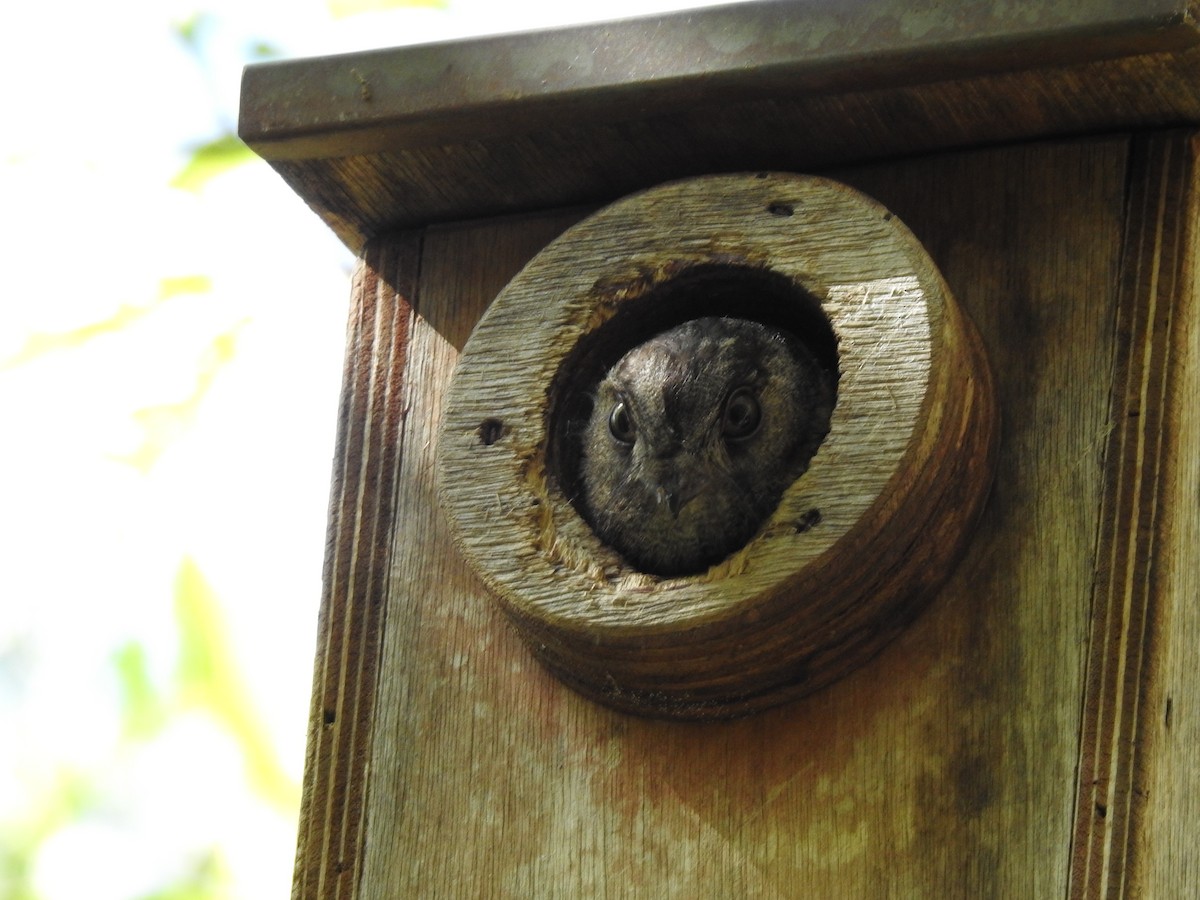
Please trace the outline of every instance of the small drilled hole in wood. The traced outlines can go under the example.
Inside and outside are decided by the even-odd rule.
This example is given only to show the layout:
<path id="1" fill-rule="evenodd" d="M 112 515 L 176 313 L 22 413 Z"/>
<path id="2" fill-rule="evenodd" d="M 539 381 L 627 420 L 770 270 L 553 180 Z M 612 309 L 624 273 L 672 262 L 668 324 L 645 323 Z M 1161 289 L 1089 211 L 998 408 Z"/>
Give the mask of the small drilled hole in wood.
<path id="1" fill-rule="evenodd" d="M 782 202 L 773 202 L 767 208 L 768 212 L 773 215 L 781 217 L 789 217 L 794 215 L 794 205 Z"/>
<path id="2" fill-rule="evenodd" d="M 481 423 L 477 431 L 479 436 L 480 442 L 485 446 L 489 446 L 493 445 L 502 438 L 505 432 L 505 426 L 501 420 L 493 418 L 488 418 Z"/>
<path id="3" fill-rule="evenodd" d="M 795 524 L 795 533 L 799 534 L 806 532 L 820 523 L 822 517 L 819 509 L 814 508 L 807 511 Z"/>

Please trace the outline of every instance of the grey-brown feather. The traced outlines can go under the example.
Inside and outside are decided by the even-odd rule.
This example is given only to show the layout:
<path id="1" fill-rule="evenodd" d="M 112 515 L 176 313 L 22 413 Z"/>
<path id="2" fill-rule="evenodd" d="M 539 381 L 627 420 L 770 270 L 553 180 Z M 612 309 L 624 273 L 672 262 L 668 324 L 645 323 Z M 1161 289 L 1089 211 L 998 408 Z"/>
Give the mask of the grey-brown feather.
<path id="1" fill-rule="evenodd" d="M 581 479 L 585 516 L 599 536 L 639 570 L 667 576 L 701 571 L 746 544 L 776 508 L 784 490 L 803 473 L 827 431 L 834 400 L 834 381 L 804 344 L 791 335 L 754 321 L 723 317 L 706 317 L 683 323 L 644 342 L 626 353 L 601 380 L 584 434 Z"/>

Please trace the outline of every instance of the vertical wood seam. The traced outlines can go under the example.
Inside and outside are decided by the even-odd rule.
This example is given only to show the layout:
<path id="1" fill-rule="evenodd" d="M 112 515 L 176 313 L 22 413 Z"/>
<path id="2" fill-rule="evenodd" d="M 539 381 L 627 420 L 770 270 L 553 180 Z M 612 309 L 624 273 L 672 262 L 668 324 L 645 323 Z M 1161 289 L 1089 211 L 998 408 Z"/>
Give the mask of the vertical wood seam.
<path id="1" fill-rule="evenodd" d="M 1179 149 L 1187 144 L 1178 132 L 1134 140 L 1119 288 L 1110 436 L 1104 462 L 1106 486 L 1099 517 L 1091 635 L 1084 692 L 1077 789 L 1068 894 L 1072 899 L 1125 896 L 1142 801 L 1138 777 L 1140 741 L 1158 713 L 1147 709 L 1143 695 L 1155 662 L 1151 650 L 1156 621 L 1154 555 L 1160 520 L 1161 471 L 1169 423 L 1164 415 L 1171 372 L 1172 311 L 1181 262 L 1186 204 L 1178 202 L 1178 190 L 1192 161 Z"/>
<path id="2" fill-rule="evenodd" d="M 1147 614 L 1143 676 L 1139 683 L 1139 713 L 1129 781 L 1131 809 L 1129 826 L 1124 837 L 1127 862 L 1122 872 L 1121 896 L 1142 896 L 1146 881 L 1145 837 L 1151 799 L 1149 792 L 1151 778 L 1158 763 L 1156 738 L 1161 732 L 1167 690 L 1162 682 L 1167 640 L 1163 630 L 1172 613 L 1172 598 L 1165 592 L 1179 562 L 1170 557 L 1171 519 L 1181 511 L 1171 503 L 1172 478 L 1180 457 L 1181 415 L 1194 412 L 1177 408 L 1180 381 L 1193 376 L 1182 368 L 1188 363 L 1181 342 L 1181 331 L 1189 326 L 1181 305 L 1192 302 L 1193 257 L 1197 220 L 1197 144 L 1195 131 L 1182 131 L 1171 135 L 1171 169 L 1164 171 L 1163 192 L 1168 198 L 1170 217 L 1164 219 L 1163 243 L 1170 243 L 1168 282 L 1160 282 L 1159 295 L 1169 305 L 1162 318 L 1165 371 L 1158 400 L 1162 418 L 1158 428 L 1161 450 L 1154 475 L 1155 549 L 1149 560 L 1147 576 L 1150 597 Z"/>
<path id="3" fill-rule="evenodd" d="M 354 895 L 361 867 L 362 831 L 384 609 L 384 589 L 389 565 L 402 415 L 402 382 L 420 259 L 420 234 L 414 232 L 367 246 L 354 280 L 330 505 L 330 519 L 299 830 L 293 898 L 346 897 Z"/>

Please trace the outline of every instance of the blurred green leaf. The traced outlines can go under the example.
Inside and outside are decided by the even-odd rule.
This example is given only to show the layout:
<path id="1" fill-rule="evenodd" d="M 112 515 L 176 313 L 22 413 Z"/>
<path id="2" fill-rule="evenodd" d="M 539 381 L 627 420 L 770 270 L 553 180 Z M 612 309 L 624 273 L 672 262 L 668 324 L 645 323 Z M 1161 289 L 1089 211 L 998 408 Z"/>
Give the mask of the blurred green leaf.
<path id="1" fill-rule="evenodd" d="M 363 13 L 380 11 L 399 8 L 407 8 L 418 7 L 440 9 L 445 9 L 449 7 L 449 0 L 327 0 L 326 4 L 329 11 L 334 18 L 343 18 Z"/>
<path id="2" fill-rule="evenodd" d="M 184 167 L 170 182 L 171 187 L 196 193 L 202 190 L 210 180 L 237 167 L 253 161 L 259 158 L 242 141 L 232 134 L 227 134 L 193 149 L 190 160 Z"/>
<path id="3" fill-rule="evenodd" d="M 0 361 L 0 371 L 21 365 L 50 352 L 77 347 L 99 336 L 119 331 L 148 314 L 165 301 L 179 295 L 204 293 L 211 289 L 211 281 L 206 275 L 191 275 L 160 280 L 158 295 L 152 302 L 144 305 L 122 304 L 114 314 L 104 319 L 62 332 L 38 332 L 29 336 L 24 345 L 17 353 Z"/>
<path id="4" fill-rule="evenodd" d="M 32 886 L 32 870 L 37 848 L 53 833 L 67 824 L 78 821 L 98 805 L 94 775 L 60 767 L 51 785 L 39 794 L 39 805 L 30 815 L 15 823 L 0 820 L 0 896 L 5 900 L 35 900 L 39 896 Z"/>
<path id="5" fill-rule="evenodd" d="M 190 427 L 219 371 L 236 356 L 237 334 L 247 320 L 243 320 L 230 329 L 215 336 L 202 356 L 194 389 L 185 399 L 176 402 L 144 407 L 133 412 L 133 417 L 143 430 L 143 439 L 139 447 L 129 454 L 112 455 L 111 459 L 131 465 L 143 473 L 148 472 L 168 448 Z"/>
<path id="6" fill-rule="evenodd" d="M 123 731 L 126 739 L 144 739 L 160 731 L 168 718 L 168 711 L 162 698 L 152 683 L 147 666 L 145 649 L 139 642 L 128 642 L 114 654 L 114 661 L 120 688 L 122 707 Z"/>
<path id="7" fill-rule="evenodd" d="M 190 275 L 192 276 L 171 277 L 160 279 L 158 299 L 163 300 L 169 299 L 179 295 L 204 293 L 211 290 L 211 279 L 204 275 Z"/>
<path id="8" fill-rule="evenodd" d="M 41 836 L 34 838 L 22 823 L 21 831 L 0 827 L 0 896 L 7 900 L 36 900 L 30 881 L 31 863 L 34 849 L 40 842 Z"/>
<path id="9" fill-rule="evenodd" d="M 178 571 L 175 584 L 175 611 L 181 638 L 178 674 L 181 700 L 184 704 L 203 707 L 227 727 L 237 740 L 246 762 L 249 782 L 258 793 L 282 810 L 293 811 L 299 804 L 299 785 L 285 773 L 257 712 L 254 708 L 235 658 L 218 598 L 194 561 L 185 557 Z"/>
<path id="10" fill-rule="evenodd" d="M 281 51 L 274 45 L 266 41 L 257 41 L 250 45 L 247 51 L 247 56 L 255 60 L 265 60 L 277 58 L 281 56 Z"/>
<path id="11" fill-rule="evenodd" d="M 211 13 L 199 11 L 195 13 L 187 19 L 174 25 L 176 34 L 188 49 L 194 52 L 198 51 L 202 36 L 202 32 L 214 25 L 214 17 Z"/>

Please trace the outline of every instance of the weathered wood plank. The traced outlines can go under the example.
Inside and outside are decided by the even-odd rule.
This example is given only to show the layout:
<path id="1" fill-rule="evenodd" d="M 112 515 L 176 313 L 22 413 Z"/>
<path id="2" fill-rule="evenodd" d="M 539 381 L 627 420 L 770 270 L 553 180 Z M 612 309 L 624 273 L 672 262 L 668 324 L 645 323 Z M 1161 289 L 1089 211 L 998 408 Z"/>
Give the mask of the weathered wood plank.
<path id="1" fill-rule="evenodd" d="M 407 233 L 368 248 L 358 268 L 353 285 L 331 497 L 329 531 L 320 617 L 293 896 L 299 898 L 352 897 L 360 874 L 367 762 L 375 713 L 375 695 L 380 667 L 379 649 L 387 598 L 383 590 L 389 564 L 403 409 L 399 401 L 412 317 L 410 305 L 416 289 L 421 236 Z"/>
<path id="2" fill-rule="evenodd" d="M 1066 887 L 1080 703 L 1091 601 L 1095 532 L 1110 414 L 1108 406 L 1124 200 L 1125 156 L 1117 139 L 1094 145 L 1042 145 L 964 157 L 997 164 L 976 169 L 968 185 L 951 180 L 938 184 L 943 165 L 963 166 L 960 157 L 918 163 L 921 179 L 887 166 L 848 178 L 895 208 L 916 231 L 985 335 L 999 387 L 1003 440 L 1000 468 L 986 521 L 997 528 L 989 570 L 976 576 L 965 595 L 975 600 L 959 650 L 965 682 L 944 701 L 964 725 L 952 777 L 929 786 L 943 809 L 967 813 L 963 837 L 951 839 L 969 867 L 996 866 L 996 874 L 979 882 L 980 896 L 1064 896 Z M 928 883 L 919 895 L 956 894 L 949 880 Z M 981 221 L 967 224 L 957 218 L 973 207 Z M 1044 871 L 1020 873 L 1021 865 Z"/>
<path id="3" fill-rule="evenodd" d="M 1099 720 L 1094 749 L 1084 742 L 1083 762 L 1092 764 L 1092 779 L 1082 778 L 1076 865 L 1092 896 L 1189 897 L 1200 882 L 1200 625 L 1200 311 L 1200 198 L 1195 133 L 1171 133 L 1144 139 L 1133 174 L 1126 270 L 1121 284 L 1129 311 L 1122 330 L 1127 346 L 1115 386 L 1114 442 L 1120 440 L 1121 481 L 1110 489 L 1122 502 L 1107 526 L 1115 531 L 1107 580 L 1101 581 L 1096 626 L 1089 688 L 1108 688 L 1107 694 L 1090 691 L 1085 715 Z M 1107 666 L 1098 662 L 1108 649 Z"/>
<path id="4" fill-rule="evenodd" d="M 774 711 L 731 723 L 682 726 L 633 718 L 595 706 L 554 681 L 533 661 L 452 547 L 432 482 L 440 399 L 465 334 L 506 278 L 571 218 L 552 216 L 439 230 L 428 236 L 422 258 L 420 300 L 404 375 L 406 395 L 392 556 L 370 756 L 360 896 L 514 896 L 783 897 L 802 889 L 813 896 L 1062 896 L 1066 893 L 1095 551 L 1109 420 L 1126 141 L 1115 139 L 950 156 L 843 174 L 893 208 L 921 237 L 983 334 L 996 374 L 1004 425 L 996 487 L 967 558 L 930 610 L 873 663 L 824 691 Z"/>

